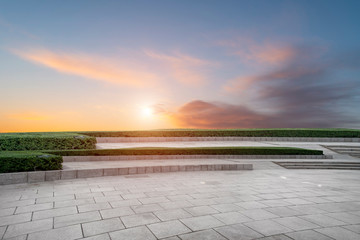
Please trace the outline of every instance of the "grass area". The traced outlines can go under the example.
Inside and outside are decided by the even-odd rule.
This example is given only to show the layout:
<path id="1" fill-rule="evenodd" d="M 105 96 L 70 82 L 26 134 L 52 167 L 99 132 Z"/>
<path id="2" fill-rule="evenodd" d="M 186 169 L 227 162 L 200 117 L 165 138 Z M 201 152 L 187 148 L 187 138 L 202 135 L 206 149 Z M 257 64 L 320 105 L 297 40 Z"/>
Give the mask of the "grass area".
<path id="1" fill-rule="evenodd" d="M 138 148 L 116 149 L 108 149 L 86 150 L 71 150 L 49 151 L 43 151 L 46 153 L 64 156 L 100 156 L 123 155 L 321 155 L 324 153 L 319 150 L 311 150 L 298 148 L 282 147 L 218 147 L 196 148 L 160 148 Z"/>
<path id="2" fill-rule="evenodd" d="M 79 133 L 59 132 L 42 132 L 36 133 L 0 133 L 0 151 L 11 151 L 34 150 L 50 150 L 73 149 L 95 149 L 96 140 L 94 137 L 80 134 Z"/>
<path id="3" fill-rule="evenodd" d="M 38 151 L 0 151 L 0 173 L 19 172 L 30 171 L 53 170 L 57 170 L 62 169 L 62 157 L 58 155 L 55 155 Z"/>
<path id="4" fill-rule="evenodd" d="M 86 132 L 80 132 L 78 133 L 94 137 L 319 137 L 330 138 L 334 137 L 343 138 L 356 138 L 360 137 L 360 130 L 354 129 L 319 128 L 276 128 L 272 129 L 171 129 L 159 130 L 137 131 L 108 131 Z"/>

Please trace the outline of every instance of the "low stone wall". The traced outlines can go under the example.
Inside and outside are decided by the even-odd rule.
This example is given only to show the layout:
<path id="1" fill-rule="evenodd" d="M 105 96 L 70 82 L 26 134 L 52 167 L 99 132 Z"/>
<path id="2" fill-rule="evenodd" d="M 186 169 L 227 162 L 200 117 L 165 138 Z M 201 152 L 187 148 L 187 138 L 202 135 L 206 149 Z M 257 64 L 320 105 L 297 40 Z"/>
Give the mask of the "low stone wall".
<path id="1" fill-rule="evenodd" d="M 136 156 L 130 155 L 119 155 L 115 156 L 63 156 L 63 162 L 78 162 L 101 161 L 105 161 L 138 160 L 153 160 L 176 159 L 333 159 L 332 155 L 140 155 Z"/>
<path id="2" fill-rule="evenodd" d="M 291 137 L 96 137 L 97 143 L 110 143 L 133 142 L 162 142 L 185 141 L 278 141 L 299 142 L 360 142 L 360 138 L 319 138 Z"/>
<path id="3" fill-rule="evenodd" d="M 6 173 L 0 174 L 0 185 L 10 184 L 27 183 L 31 183 L 49 181 L 72 179 L 81 178 L 85 178 L 109 176 L 114 176 L 138 174 L 158 173 L 173 172 L 196 171 L 210 171 L 233 170 L 253 170 L 253 164 L 202 164 L 200 165 L 179 165 L 157 166 L 138 167 L 116 168 L 92 169 L 68 170 L 42 171 L 30 172 Z"/>

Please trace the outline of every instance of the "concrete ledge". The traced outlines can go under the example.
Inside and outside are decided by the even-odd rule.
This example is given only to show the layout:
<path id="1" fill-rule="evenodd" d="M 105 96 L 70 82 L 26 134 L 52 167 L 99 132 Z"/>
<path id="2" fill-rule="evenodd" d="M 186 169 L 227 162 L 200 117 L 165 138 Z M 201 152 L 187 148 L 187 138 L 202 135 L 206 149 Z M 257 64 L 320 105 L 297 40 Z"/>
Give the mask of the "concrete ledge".
<path id="1" fill-rule="evenodd" d="M 237 137 L 97 137 L 97 143 L 110 143 L 133 142 L 160 142 L 183 141 L 278 141 L 299 142 L 360 142 L 360 138 L 317 138 L 295 137 Z"/>
<path id="2" fill-rule="evenodd" d="M 115 176 L 137 174 L 159 173 L 193 171 L 211 171 L 230 170 L 234 171 L 243 170 L 253 170 L 253 164 L 202 164 L 200 165 L 182 165 L 156 166 L 140 167 L 118 168 L 90 169 L 68 170 L 46 171 L 25 172 L 17 173 L 8 173 L 0 174 L 0 185 L 23 183 L 33 183 L 47 181 L 61 180 L 81 178 L 85 178 L 109 176 Z"/>
<path id="3" fill-rule="evenodd" d="M 332 155 L 139 155 L 135 156 L 131 155 L 121 155 L 117 156 L 110 156 L 110 158 L 107 156 L 69 156 L 63 157 L 63 162 L 80 162 L 101 161 L 110 161 L 133 160 L 153 160 L 176 159 L 332 159 Z"/>

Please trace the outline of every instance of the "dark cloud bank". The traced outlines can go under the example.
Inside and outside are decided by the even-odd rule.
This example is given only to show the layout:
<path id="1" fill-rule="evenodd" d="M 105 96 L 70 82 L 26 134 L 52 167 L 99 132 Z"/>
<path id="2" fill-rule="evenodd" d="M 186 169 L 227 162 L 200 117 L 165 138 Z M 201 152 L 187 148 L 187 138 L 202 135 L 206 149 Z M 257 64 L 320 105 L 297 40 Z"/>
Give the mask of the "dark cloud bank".
<path id="1" fill-rule="evenodd" d="M 360 50 L 331 56 L 318 56 L 319 48 L 313 47 L 298 47 L 296 56 L 280 68 L 269 73 L 252 76 L 247 89 L 239 89 L 236 94 L 243 94 L 250 88 L 257 89 L 256 101 L 262 103 L 270 108 L 276 109 L 275 114 L 262 113 L 241 104 L 230 104 L 219 102 L 209 102 L 198 100 L 192 101 L 182 106 L 177 112 L 172 115 L 178 125 L 185 127 L 212 128 L 234 128 L 299 127 L 360 127 L 360 70 Z"/>

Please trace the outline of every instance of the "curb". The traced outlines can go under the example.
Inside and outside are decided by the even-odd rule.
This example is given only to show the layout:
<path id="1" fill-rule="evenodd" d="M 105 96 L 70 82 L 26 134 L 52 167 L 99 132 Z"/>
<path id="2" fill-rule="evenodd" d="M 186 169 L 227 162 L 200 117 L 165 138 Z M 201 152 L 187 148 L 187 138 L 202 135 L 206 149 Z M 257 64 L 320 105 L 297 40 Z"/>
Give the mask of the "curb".
<path id="1" fill-rule="evenodd" d="M 79 162 L 102 161 L 108 161 L 131 160 L 154 160 L 175 159 L 331 159 L 334 157 L 331 155 L 136 155 L 138 156 L 130 155 L 115 155 L 113 156 L 63 156 L 63 162 Z"/>
<path id="2" fill-rule="evenodd" d="M 70 170 L 41 171 L 32 172 L 28 172 L 6 173 L 0 174 L 0 185 L 12 184 L 27 183 L 32 183 L 48 181 L 63 180 L 83 178 L 99 177 L 108 176 L 118 176 L 136 174 L 161 173 L 172 172 L 199 171 L 210 171 L 233 170 L 253 170 L 253 164 L 202 164 L 200 165 L 177 165 L 155 166 L 139 167 L 117 168 L 92 169 Z"/>
<path id="3" fill-rule="evenodd" d="M 296 142 L 360 142 L 360 138 L 314 138 L 308 137 L 310 138 L 304 137 L 97 137 L 96 139 L 97 143 L 111 143 L 134 142 L 162 142 L 185 141 L 275 141 Z"/>

